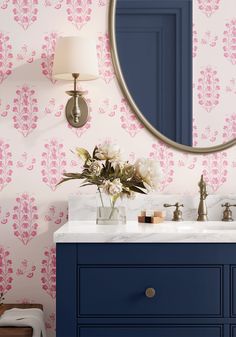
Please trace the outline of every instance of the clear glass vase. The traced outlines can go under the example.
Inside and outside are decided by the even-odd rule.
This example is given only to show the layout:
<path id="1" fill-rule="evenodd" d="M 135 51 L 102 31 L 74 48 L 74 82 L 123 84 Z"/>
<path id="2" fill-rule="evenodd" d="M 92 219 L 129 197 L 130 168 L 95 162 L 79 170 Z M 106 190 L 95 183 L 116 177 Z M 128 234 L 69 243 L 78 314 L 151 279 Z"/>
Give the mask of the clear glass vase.
<path id="1" fill-rule="evenodd" d="M 120 198 L 113 206 L 109 196 L 103 193 L 99 192 L 97 194 L 97 214 L 96 223 L 99 225 L 122 225 L 126 224 L 126 210 L 124 206 L 123 207 Z"/>

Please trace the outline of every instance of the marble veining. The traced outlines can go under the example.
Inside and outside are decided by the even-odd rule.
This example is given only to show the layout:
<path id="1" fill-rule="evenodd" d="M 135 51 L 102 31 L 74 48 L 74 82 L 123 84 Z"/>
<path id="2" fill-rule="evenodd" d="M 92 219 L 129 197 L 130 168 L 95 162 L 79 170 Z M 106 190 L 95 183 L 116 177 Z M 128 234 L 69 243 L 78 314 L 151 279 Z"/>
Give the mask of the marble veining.
<path id="1" fill-rule="evenodd" d="M 126 208 L 127 220 L 136 220 L 141 209 L 153 209 L 164 210 L 163 203 L 169 203 L 173 204 L 177 202 L 184 203 L 183 214 L 183 219 L 186 221 L 193 221 L 197 219 L 197 212 L 199 201 L 199 194 L 188 195 L 178 194 L 163 194 L 154 193 L 146 195 L 137 195 L 134 200 L 124 200 L 124 204 Z M 97 203 L 94 194 L 85 194 L 71 195 L 69 199 L 69 221 L 80 220 L 87 220 L 96 219 L 96 209 Z M 208 216 L 209 220 L 219 221 L 222 219 L 223 209 L 220 205 L 226 202 L 236 204 L 236 194 L 229 194 L 227 195 L 209 195 L 206 200 L 208 211 Z M 172 218 L 173 209 L 165 209 L 167 212 L 166 220 L 171 220 Z M 236 207 L 232 207 L 233 217 L 236 221 Z"/>
<path id="2" fill-rule="evenodd" d="M 200 242 L 211 243 L 231 243 L 236 242 L 236 221 L 230 223 L 226 223 L 219 221 L 200 222 L 192 221 L 185 221 L 177 223 L 170 221 L 166 221 L 160 224 L 139 224 L 135 221 L 130 221 L 125 225 L 96 225 L 95 221 L 69 221 L 54 233 L 54 242 L 59 243 L 121 243 L 143 243 L 148 242 L 153 243 L 157 242 L 170 243 L 181 243 L 185 242 L 196 243 Z"/>

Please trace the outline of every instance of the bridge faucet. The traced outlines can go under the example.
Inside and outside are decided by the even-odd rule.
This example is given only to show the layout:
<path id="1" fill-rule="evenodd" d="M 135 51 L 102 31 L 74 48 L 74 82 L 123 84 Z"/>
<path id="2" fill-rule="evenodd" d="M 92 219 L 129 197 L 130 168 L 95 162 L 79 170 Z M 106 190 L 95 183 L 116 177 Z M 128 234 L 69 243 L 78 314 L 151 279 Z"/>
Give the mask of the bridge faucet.
<path id="1" fill-rule="evenodd" d="M 203 175 L 201 175 L 201 178 L 199 184 L 198 182 L 200 196 L 200 200 L 198 208 L 198 216 L 197 221 L 208 221 L 208 215 L 206 203 L 205 201 L 208 195 L 206 188 L 206 184 L 204 180 Z"/>

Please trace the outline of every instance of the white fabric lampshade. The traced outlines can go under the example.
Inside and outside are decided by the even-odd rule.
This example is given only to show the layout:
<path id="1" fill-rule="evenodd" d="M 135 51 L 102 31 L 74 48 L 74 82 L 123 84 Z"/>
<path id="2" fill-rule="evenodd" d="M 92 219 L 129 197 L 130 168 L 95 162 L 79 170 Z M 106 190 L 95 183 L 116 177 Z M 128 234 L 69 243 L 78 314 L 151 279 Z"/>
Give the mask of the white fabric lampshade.
<path id="1" fill-rule="evenodd" d="M 78 80 L 92 80 L 98 78 L 99 74 L 98 69 L 98 62 L 97 58 L 96 45 L 95 41 L 91 39 L 74 36 L 68 37 L 60 37 L 57 42 L 55 52 L 53 67 L 53 77 L 56 79 L 69 80 L 73 80 L 72 73 L 78 73 L 79 75 Z"/>

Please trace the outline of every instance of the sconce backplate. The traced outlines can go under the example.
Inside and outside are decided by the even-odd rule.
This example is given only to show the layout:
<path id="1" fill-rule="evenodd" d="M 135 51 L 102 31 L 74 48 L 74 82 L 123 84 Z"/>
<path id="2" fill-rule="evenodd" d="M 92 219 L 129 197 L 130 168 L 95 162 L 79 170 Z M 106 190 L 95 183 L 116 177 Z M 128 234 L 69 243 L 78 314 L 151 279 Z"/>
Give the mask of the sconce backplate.
<path id="1" fill-rule="evenodd" d="M 79 109 L 80 107 L 80 114 L 79 122 L 77 123 L 74 122 L 72 111 L 74 104 L 74 99 L 73 97 L 69 99 L 66 105 L 65 112 L 66 110 L 66 117 L 69 124 L 76 128 L 79 128 L 85 125 L 88 119 L 89 115 L 88 106 L 84 98 L 80 96 L 78 98 L 77 96 L 78 103 Z"/>

